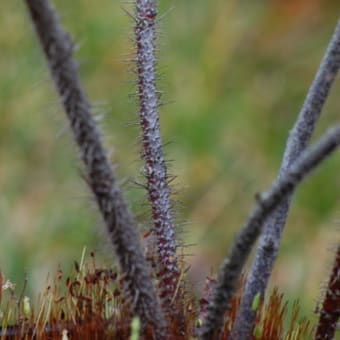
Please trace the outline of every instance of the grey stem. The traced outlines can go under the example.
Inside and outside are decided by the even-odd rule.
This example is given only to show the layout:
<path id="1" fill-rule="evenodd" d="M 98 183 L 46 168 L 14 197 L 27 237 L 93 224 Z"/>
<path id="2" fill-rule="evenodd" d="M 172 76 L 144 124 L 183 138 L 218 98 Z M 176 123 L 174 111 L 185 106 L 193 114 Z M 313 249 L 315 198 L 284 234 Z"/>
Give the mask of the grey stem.
<path id="1" fill-rule="evenodd" d="M 339 146 L 340 142 L 340 124 L 329 130 L 318 142 L 303 153 L 280 178 L 276 180 L 270 190 L 263 194 L 257 195 L 257 205 L 250 215 L 248 219 L 237 236 L 228 255 L 224 261 L 220 269 L 216 285 L 209 303 L 206 318 L 203 322 L 203 327 L 200 336 L 200 340 L 210 340 L 218 338 L 222 328 L 225 313 L 230 307 L 231 298 L 234 294 L 241 271 L 257 238 L 262 230 L 267 226 L 266 222 L 271 213 L 286 199 L 291 196 L 297 186 L 305 176 L 319 164 Z M 264 250 L 268 252 L 272 251 L 275 243 L 267 243 Z"/>
<path id="2" fill-rule="evenodd" d="M 164 339 L 165 331 L 165 321 L 151 280 L 150 269 L 144 257 L 134 219 L 124 199 L 118 184 L 107 154 L 102 142 L 101 134 L 91 113 L 91 106 L 87 97 L 83 90 L 78 77 L 77 64 L 73 58 L 73 43 L 70 36 L 61 26 L 54 7 L 46 0 L 25 0 L 43 50 L 47 59 L 50 71 L 68 118 L 85 168 L 88 184 L 93 193 L 106 226 L 107 231 L 117 254 L 127 287 L 127 291 L 131 300 L 131 311 L 140 317 L 144 326 L 153 326 L 156 339 Z"/>
<path id="3" fill-rule="evenodd" d="M 231 339 L 237 340 L 250 339 L 256 318 L 256 312 L 251 308 L 252 302 L 256 294 L 260 293 L 263 297 L 278 251 L 281 236 L 286 220 L 291 200 L 291 195 L 288 195 L 276 208 L 267 220 L 255 254 L 255 258 L 246 279 L 241 302 L 236 317 L 231 334 Z M 293 128 L 290 132 L 285 149 L 281 166 L 279 171 L 278 180 L 283 176 L 293 163 L 307 147 L 324 104 L 327 98 L 340 66 L 340 21 L 338 21 L 336 28 L 315 77 L 309 90 L 307 96 Z"/>

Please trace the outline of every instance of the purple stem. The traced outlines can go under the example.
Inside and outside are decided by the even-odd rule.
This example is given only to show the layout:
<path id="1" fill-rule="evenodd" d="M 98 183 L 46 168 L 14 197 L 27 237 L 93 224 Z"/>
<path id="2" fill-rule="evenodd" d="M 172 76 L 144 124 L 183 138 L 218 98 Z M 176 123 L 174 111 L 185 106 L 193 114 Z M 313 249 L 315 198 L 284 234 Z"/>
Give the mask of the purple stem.
<path id="1" fill-rule="evenodd" d="M 159 119 L 159 113 L 158 109 L 159 105 L 156 87 L 155 66 L 155 31 L 157 10 L 156 7 L 156 1 L 150 0 L 136 0 L 135 17 L 136 61 L 135 59 L 137 75 L 140 123 L 142 131 L 142 155 L 144 162 L 144 174 L 146 178 L 146 184 L 149 202 L 151 206 L 153 223 L 153 232 L 156 236 L 158 267 L 158 274 L 160 293 L 164 305 L 168 305 L 175 293 L 179 274 L 176 251 L 177 246 L 176 244 L 173 220 L 173 214 L 170 199 L 171 191 L 169 186 L 167 170 L 163 155 Z"/>

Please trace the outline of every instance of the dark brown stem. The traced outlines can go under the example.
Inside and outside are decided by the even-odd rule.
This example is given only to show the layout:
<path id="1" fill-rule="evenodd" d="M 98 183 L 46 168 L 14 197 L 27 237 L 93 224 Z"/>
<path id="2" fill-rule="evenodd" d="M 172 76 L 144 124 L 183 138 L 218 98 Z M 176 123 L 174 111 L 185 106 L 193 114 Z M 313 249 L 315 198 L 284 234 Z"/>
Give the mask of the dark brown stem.
<path id="1" fill-rule="evenodd" d="M 151 280 L 150 269 L 144 257 L 137 231 L 135 222 L 123 197 L 102 141 L 100 132 L 91 113 L 91 106 L 88 99 L 83 90 L 78 77 L 77 65 L 72 56 L 73 52 L 73 43 L 69 34 L 62 29 L 54 7 L 46 0 L 25 0 L 39 39 L 48 62 L 51 74 L 68 118 L 85 167 L 88 185 L 92 191 L 106 225 L 107 230 L 118 257 L 121 268 L 125 276 L 124 278 L 131 301 L 131 310 L 141 318 L 144 326 L 151 324 L 154 328 L 157 338 L 164 338 L 164 320 L 156 294 Z"/>
<path id="2" fill-rule="evenodd" d="M 318 325 L 317 326 L 314 339 L 317 340 L 330 340 L 334 339 L 335 334 L 338 322 L 340 318 L 340 246 L 338 246 L 334 263 L 329 280 L 326 292 L 319 315 Z"/>
<path id="3" fill-rule="evenodd" d="M 156 237 L 158 265 L 158 273 L 160 292 L 164 305 L 169 305 L 175 293 L 179 274 L 176 251 L 176 244 L 173 220 L 173 214 L 170 199 L 171 192 L 168 181 L 167 169 L 163 155 L 159 121 L 158 100 L 158 96 L 156 88 L 155 65 L 155 30 L 157 9 L 155 0 L 137 0 L 135 11 L 136 66 L 138 86 L 139 110 L 140 123 L 142 131 L 142 145 L 143 149 L 142 153 L 144 162 L 144 174 L 146 178 L 146 186 L 151 207 L 154 226 L 153 231 Z"/>

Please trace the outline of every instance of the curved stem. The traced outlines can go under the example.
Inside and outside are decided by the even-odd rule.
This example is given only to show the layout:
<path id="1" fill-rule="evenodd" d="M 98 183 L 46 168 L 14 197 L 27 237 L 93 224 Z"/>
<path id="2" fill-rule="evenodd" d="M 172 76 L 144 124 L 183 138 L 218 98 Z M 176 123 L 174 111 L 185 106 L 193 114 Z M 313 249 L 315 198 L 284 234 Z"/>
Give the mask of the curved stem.
<path id="1" fill-rule="evenodd" d="M 253 263 L 246 279 L 243 293 L 232 331 L 231 339 L 237 340 L 250 338 L 256 317 L 256 314 L 251 307 L 254 297 L 259 293 L 263 295 L 265 291 L 278 251 L 281 236 L 286 220 L 291 200 L 291 196 L 287 196 L 275 210 L 267 220 L 263 229 L 264 231 L 260 239 Z M 307 96 L 293 128 L 289 134 L 278 178 L 282 177 L 294 162 L 307 147 L 324 104 L 327 98 L 340 66 L 340 21 L 339 21 L 313 82 L 308 92 Z"/>
<path id="2" fill-rule="evenodd" d="M 267 219 L 275 208 L 281 204 L 287 197 L 291 196 L 297 186 L 302 180 L 309 173 L 338 147 L 340 143 L 340 125 L 331 129 L 312 147 L 300 156 L 289 169 L 273 185 L 267 193 L 257 195 L 257 205 L 237 236 L 233 244 L 228 257 L 224 261 L 220 269 L 217 282 L 209 304 L 206 318 L 204 321 L 200 339 L 205 340 L 217 339 L 219 335 L 223 322 L 225 313 L 230 307 L 230 300 L 235 291 L 240 274 L 244 265 L 255 242 L 261 231 L 265 228 Z M 275 244 L 267 244 L 266 252 L 270 252 Z"/>
<path id="3" fill-rule="evenodd" d="M 164 338 L 164 320 L 156 294 L 151 280 L 150 269 L 144 257 L 137 231 L 135 227 L 135 222 L 123 197 L 102 141 L 101 134 L 91 113 L 91 106 L 88 99 L 83 90 L 78 77 L 77 65 L 72 56 L 73 50 L 73 43 L 69 34 L 62 29 L 54 7 L 46 0 L 25 0 L 49 66 L 51 74 L 68 118 L 85 168 L 88 184 L 93 193 L 104 221 L 111 240 L 117 254 L 131 300 L 132 311 L 140 317 L 145 327 L 151 324 L 154 328 L 157 338 Z"/>

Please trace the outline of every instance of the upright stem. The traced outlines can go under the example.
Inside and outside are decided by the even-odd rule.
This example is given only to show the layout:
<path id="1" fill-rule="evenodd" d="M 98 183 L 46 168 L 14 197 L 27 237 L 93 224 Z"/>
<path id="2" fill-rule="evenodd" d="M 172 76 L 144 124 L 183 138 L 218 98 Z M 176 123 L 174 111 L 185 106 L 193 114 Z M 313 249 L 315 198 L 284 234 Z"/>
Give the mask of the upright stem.
<path id="1" fill-rule="evenodd" d="M 170 199 L 171 191 L 169 186 L 167 170 L 163 155 L 159 121 L 159 108 L 158 96 L 156 88 L 155 65 L 155 32 L 157 9 L 155 0 L 136 0 L 135 17 L 136 23 L 135 28 L 136 50 L 136 66 L 138 87 L 139 109 L 140 124 L 142 131 L 142 156 L 144 160 L 144 173 L 147 181 L 146 185 L 148 194 L 148 199 L 151 205 L 153 222 L 154 224 L 153 231 L 156 237 L 158 255 L 158 274 L 160 282 L 159 286 L 164 305 L 170 302 L 175 293 L 179 274 L 177 260 L 175 235 L 173 223 L 173 214 Z"/>
<path id="2" fill-rule="evenodd" d="M 212 340 L 218 339 L 221 329 L 226 311 L 230 309 L 230 302 L 236 288 L 238 279 L 242 269 L 257 238 L 263 229 L 268 218 L 274 209 L 282 203 L 286 198 L 292 194 L 297 186 L 305 176 L 309 173 L 338 147 L 340 143 L 340 125 L 331 129 L 313 146 L 303 153 L 293 164 L 273 185 L 266 193 L 257 195 L 257 205 L 250 215 L 248 219 L 237 236 L 231 248 L 229 255 L 224 261 L 220 269 L 217 282 L 208 306 L 207 315 L 204 321 L 202 331 L 200 336 L 201 340 Z M 267 244 L 267 252 L 271 251 L 273 244 Z M 247 340 L 252 338 L 252 336 L 246 338 L 242 337 L 241 339 Z"/>
<path id="3" fill-rule="evenodd" d="M 334 263 L 326 290 L 325 296 L 322 305 L 321 309 L 319 312 L 319 319 L 314 338 L 316 340 L 333 340 L 336 331 L 337 325 L 340 319 L 340 245 L 338 245 Z"/>
<path id="4" fill-rule="evenodd" d="M 46 0 L 25 0 L 42 47 L 49 65 L 50 71 L 66 113 L 85 168 L 88 184 L 93 193 L 106 226 L 107 231 L 117 254 L 131 302 L 132 312 L 140 317 L 145 327 L 151 325 L 154 329 L 156 338 L 165 339 L 165 321 L 151 280 L 150 269 L 144 257 L 134 219 L 131 214 L 120 189 L 102 141 L 101 134 L 91 113 L 91 105 L 80 83 L 76 63 L 72 56 L 73 52 L 73 43 L 69 34 L 62 29 L 54 7 Z"/>
<path id="5" fill-rule="evenodd" d="M 248 339 L 250 338 L 255 321 L 256 313 L 251 307 L 255 295 L 260 293 L 263 297 L 278 250 L 281 236 L 286 220 L 291 200 L 291 196 L 287 196 L 276 208 L 267 220 L 263 229 L 264 231 L 259 242 L 254 261 L 247 277 L 239 309 L 238 310 L 233 328 L 231 339 L 237 340 Z M 302 153 L 307 147 L 324 104 L 327 98 L 340 66 L 340 21 L 339 20 L 336 28 L 314 80 L 308 92 L 307 96 L 293 128 L 289 134 L 281 166 L 278 177 L 278 181 L 284 175 L 293 163 Z"/>

